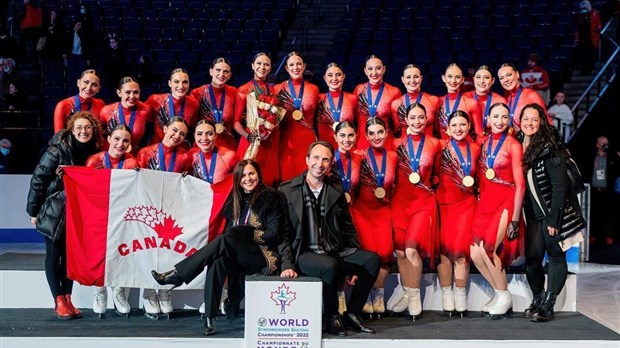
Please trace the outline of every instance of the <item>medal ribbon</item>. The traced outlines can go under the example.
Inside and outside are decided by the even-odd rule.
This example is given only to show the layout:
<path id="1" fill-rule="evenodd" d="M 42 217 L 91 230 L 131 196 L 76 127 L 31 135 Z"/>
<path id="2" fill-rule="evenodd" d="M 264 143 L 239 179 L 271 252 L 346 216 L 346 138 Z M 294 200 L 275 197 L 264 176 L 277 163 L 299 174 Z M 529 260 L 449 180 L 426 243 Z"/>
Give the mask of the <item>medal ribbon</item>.
<path id="1" fill-rule="evenodd" d="M 487 164 L 489 169 L 493 169 L 494 162 L 496 157 L 498 154 L 501 147 L 507 136 L 507 132 L 504 132 L 500 138 L 498 143 L 495 149 L 493 150 L 492 151 L 493 141 L 493 136 L 489 137 L 489 143 L 487 149 Z"/>
<path id="2" fill-rule="evenodd" d="M 180 109 L 178 114 L 175 114 L 174 104 L 172 95 L 169 95 L 168 99 L 169 113 L 169 117 L 171 118 L 175 116 L 179 116 L 182 117 L 184 116 L 184 112 L 185 104 L 186 99 L 184 97 L 181 101 L 181 104 Z"/>
<path id="3" fill-rule="evenodd" d="M 158 154 L 160 170 L 166 172 L 164 171 L 172 172 L 174 169 L 176 158 L 177 153 L 176 149 L 173 150 L 172 155 L 169 166 L 166 168 L 164 151 L 163 144 L 159 142 L 158 147 Z"/>
<path id="4" fill-rule="evenodd" d="M 387 152 L 385 148 L 382 149 L 383 153 L 382 152 L 383 157 L 382 160 L 381 169 L 378 168 L 377 165 L 373 150 L 372 148 L 369 148 L 368 152 L 370 160 L 372 165 L 376 183 L 377 183 L 378 187 L 383 187 L 385 177 Z"/>
<path id="5" fill-rule="evenodd" d="M 344 171 L 344 167 L 342 163 L 342 159 L 339 150 L 337 150 L 335 156 L 336 161 L 341 180 L 341 182 L 344 192 L 348 192 L 350 188 L 351 181 L 352 167 L 352 160 L 347 153 L 346 158 L 348 159 L 347 172 Z"/>
<path id="6" fill-rule="evenodd" d="M 425 141 L 425 135 L 422 135 L 417 151 L 414 156 L 413 140 L 411 136 L 408 137 L 408 149 L 410 157 L 410 165 L 413 172 L 418 172 L 419 170 L 419 164 L 421 157 L 421 156 Z"/>
<path id="7" fill-rule="evenodd" d="M 213 85 L 209 85 L 209 89 L 210 103 L 214 112 L 214 116 L 216 123 L 222 123 L 223 113 L 225 101 L 225 87 L 222 88 L 222 94 L 220 100 L 220 104 L 218 107 L 217 102 L 215 96 L 215 92 L 212 86 Z"/>
<path id="8" fill-rule="evenodd" d="M 107 169 L 113 169 L 112 167 L 111 160 L 109 155 L 110 154 L 106 152 L 104 156 L 104 167 Z M 124 153 L 121 157 L 119 164 L 118 164 L 116 169 L 123 169 L 125 157 Z"/>
<path id="9" fill-rule="evenodd" d="M 485 108 L 483 116 L 483 131 L 485 131 L 487 127 L 488 115 L 490 108 L 490 107 L 492 104 L 492 95 L 490 92 L 487 96 L 487 100 L 485 106 Z M 477 94 L 474 94 L 474 98 L 477 102 L 479 99 Z"/>
<path id="10" fill-rule="evenodd" d="M 80 99 L 78 95 L 74 96 L 74 112 L 82 111 L 81 110 L 81 103 Z M 87 111 L 91 111 L 92 107 L 92 99 L 91 101 L 88 105 L 88 107 Z"/>
<path id="11" fill-rule="evenodd" d="M 340 122 L 341 110 L 343 102 L 343 95 L 344 93 L 341 89 L 337 108 L 334 105 L 333 99 L 331 95 L 331 92 L 327 91 L 327 96 L 331 111 L 334 118 L 335 122 Z"/>
<path id="12" fill-rule="evenodd" d="M 369 117 L 375 117 L 375 115 L 383 93 L 385 85 L 383 82 L 380 87 L 380 88 L 374 103 L 373 104 L 372 97 L 372 93 L 370 83 L 367 83 L 367 94 L 369 113 Z"/>
<path id="13" fill-rule="evenodd" d="M 450 107 L 450 102 L 449 97 L 450 96 L 446 95 L 445 100 L 445 104 L 446 118 L 450 116 L 452 112 L 453 111 L 457 111 L 460 103 L 461 97 L 462 96 L 461 93 L 458 93 L 457 96 L 454 106 L 454 107 L 452 111 Z"/>
<path id="14" fill-rule="evenodd" d="M 300 110 L 301 110 L 303 96 L 304 92 L 304 88 L 305 82 L 303 79 L 301 82 L 301 87 L 300 85 L 299 95 L 296 94 L 293 82 L 289 78 L 288 84 L 292 98 L 293 98 L 293 102 L 295 109 Z"/>
<path id="15" fill-rule="evenodd" d="M 514 114 L 521 94 L 523 89 L 524 88 L 520 87 L 519 88 L 515 96 L 514 100 L 513 100 L 511 95 L 511 100 L 509 100 L 509 106 L 510 120 L 510 124 L 512 127 L 514 120 Z"/>
<path id="16" fill-rule="evenodd" d="M 462 168 L 465 175 L 470 175 L 471 173 L 471 155 L 469 143 L 467 141 L 465 142 L 466 146 L 467 154 L 467 160 L 466 162 L 455 140 L 452 137 L 451 142 L 451 143 L 457 155 Z"/>
<path id="17" fill-rule="evenodd" d="M 411 105 L 409 94 L 408 92 L 406 95 L 405 93 L 405 107 L 407 108 Z M 422 96 L 422 92 L 420 91 L 416 99 L 416 103 L 420 103 Z"/>
<path id="18" fill-rule="evenodd" d="M 201 150 L 200 152 L 200 156 L 203 172 L 205 176 L 206 181 L 210 183 L 211 184 L 213 184 L 213 180 L 215 171 L 217 156 L 217 149 L 215 146 L 213 149 L 213 154 L 211 160 L 210 167 L 208 171 L 207 170 L 204 154 Z"/>
<path id="19" fill-rule="evenodd" d="M 136 119 L 137 107 L 138 106 L 134 106 L 132 109 L 129 124 L 127 125 L 132 131 L 133 133 L 133 127 Z M 124 115 L 123 108 L 120 102 L 118 104 L 118 112 L 119 120 L 120 124 L 126 124 Z"/>

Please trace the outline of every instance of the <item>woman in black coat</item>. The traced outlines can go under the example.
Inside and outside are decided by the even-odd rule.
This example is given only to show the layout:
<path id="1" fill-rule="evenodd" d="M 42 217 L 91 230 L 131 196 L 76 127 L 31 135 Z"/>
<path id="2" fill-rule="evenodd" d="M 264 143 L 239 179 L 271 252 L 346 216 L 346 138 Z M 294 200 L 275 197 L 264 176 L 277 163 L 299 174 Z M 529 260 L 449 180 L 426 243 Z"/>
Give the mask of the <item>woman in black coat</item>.
<path id="1" fill-rule="evenodd" d="M 564 286 L 568 273 L 565 252 L 571 245 L 571 241 L 585 226 L 575 191 L 567 173 L 567 157 L 552 126 L 547 123 L 544 110 L 538 104 L 528 104 L 522 110 L 520 117 L 524 151 L 523 166 L 526 173 L 526 193 L 524 208 L 527 227 L 525 242 L 526 275 L 534 297 L 530 307 L 525 310 L 524 315 L 534 321 L 548 321 L 553 319 L 556 297 Z M 541 262 L 546 251 L 550 260 L 546 293 L 544 288 L 545 276 Z"/>
<path id="2" fill-rule="evenodd" d="M 242 280 L 237 276 L 257 273 L 268 275 L 278 274 L 282 277 L 293 278 L 298 276 L 293 268 L 289 241 L 290 227 L 287 217 L 285 198 L 277 191 L 263 184 L 260 169 L 255 161 L 247 159 L 239 162 L 233 172 L 233 186 L 232 193 L 227 202 L 225 211 L 228 227 L 224 232 L 195 253 L 177 264 L 173 270 L 163 273 L 152 271 L 152 275 L 160 285 L 172 284 L 176 287 L 184 283 L 188 284 L 204 270 L 205 266 L 209 265 L 204 289 L 206 324 L 205 335 L 212 335 L 216 332 L 213 326 L 214 319 L 217 315 L 225 279 L 229 278 L 229 299 L 241 300 L 242 294 L 230 294 L 233 290 L 237 291 Z M 229 310 L 234 311 L 239 308 L 231 308 Z"/>
<path id="3" fill-rule="evenodd" d="M 52 294 L 55 300 L 55 314 L 60 319 L 81 318 L 81 312 L 75 308 L 71 301 L 73 281 L 67 277 L 64 213 L 65 201 L 64 187 L 62 179 L 62 167 L 72 165 L 84 165 L 88 157 L 98 152 L 101 142 L 101 129 L 97 119 L 91 112 L 76 112 L 69 121 L 66 129 L 61 130 L 54 135 L 47 150 L 41 158 L 31 178 L 26 210 L 30 217 L 32 223 L 45 238 L 46 251 L 45 268 L 46 277 Z"/>

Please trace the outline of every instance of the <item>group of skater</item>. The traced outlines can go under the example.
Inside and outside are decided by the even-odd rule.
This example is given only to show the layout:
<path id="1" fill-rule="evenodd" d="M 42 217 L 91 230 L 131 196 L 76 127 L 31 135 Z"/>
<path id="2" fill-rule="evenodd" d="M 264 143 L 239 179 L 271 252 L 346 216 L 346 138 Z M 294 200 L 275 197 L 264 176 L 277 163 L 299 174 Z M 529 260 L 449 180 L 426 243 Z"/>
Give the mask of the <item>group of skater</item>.
<path id="1" fill-rule="evenodd" d="M 130 77 L 122 78 L 116 91 L 120 102 L 106 105 L 97 96 L 101 79 L 95 70 L 85 70 L 77 81 L 78 94 L 58 102 L 54 115 L 54 136 L 33 174 L 26 210 L 36 228 L 45 201 L 63 191 L 62 166 L 69 165 L 117 169 L 140 168 L 189 174 L 214 185 L 233 174 L 233 188 L 224 208 L 227 223 L 221 234 L 199 251 L 166 272 L 153 271 L 153 278 L 162 285 L 189 283 L 207 267 L 204 304 L 199 311 L 205 315 L 206 335 L 215 334 L 214 322 L 225 285 L 229 294 L 224 306 L 228 316 L 238 315 L 243 295 L 243 275 L 258 273 L 293 278 L 301 274 L 320 277 L 323 283 L 324 316 L 327 333 L 346 336 L 346 331 L 375 332 L 360 319 L 364 313 L 380 317 L 386 310 L 384 294 L 386 279 L 394 262 L 398 267 L 403 295 L 391 311 L 406 312 L 416 321 L 423 313 L 420 285 L 425 264 L 437 272 L 442 292 L 442 309 L 448 315 L 467 315 L 467 285 L 471 262 L 494 290 L 482 311 L 494 319 L 510 316 L 513 308 L 505 271 L 518 257 L 525 257 L 527 277 L 534 299 L 523 315 L 536 322 L 553 319 L 555 300 L 565 284 L 567 269 L 563 241 L 570 240 L 583 226 L 577 195 L 567 174 L 567 153 L 537 91 L 522 87 L 517 69 L 511 64 L 501 64 L 496 75 L 505 92 L 503 96 L 491 91 L 496 78 L 493 70 L 485 64 L 475 71 L 473 92 L 459 92 L 465 78 L 458 64 L 449 64 L 442 76 L 447 91 L 443 97 L 422 92 L 422 71 L 415 63 L 404 66 L 401 77 L 406 93 L 382 80 L 387 69 L 380 57 L 369 55 L 363 68 L 368 80 L 350 92 L 342 90 L 346 72 L 337 62 L 326 65 L 323 77 L 329 91 L 320 94 L 317 86 L 303 79 L 306 64 L 300 52 L 290 52 L 284 63 L 290 78 L 274 86 L 266 81 L 271 71 L 271 59 L 266 53 L 256 53 L 251 64 L 255 78 L 238 88 L 226 84 L 233 74 L 226 58 L 216 58 L 209 70 L 212 82 L 191 90 L 188 72 L 174 68 L 168 81 L 170 93 L 151 95 L 142 103 L 139 81 Z M 46 236 L 46 275 L 55 303 L 56 317 L 63 319 L 82 317 L 71 301 L 72 280 L 67 277 L 65 236 L 63 232 Z M 246 123 L 247 99 L 249 93 L 272 96 L 287 113 L 267 137 L 259 137 Z M 173 312 L 170 290 L 143 290 L 144 310 L 151 316 Z M 128 314 L 127 288 L 111 289 L 117 312 Z M 106 312 L 108 291 L 98 287 L 92 309 L 100 315 Z M 249 145 L 260 142 L 259 150 L 254 158 L 244 158 Z M 547 287 L 542 263 L 546 252 L 549 260 Z"/>

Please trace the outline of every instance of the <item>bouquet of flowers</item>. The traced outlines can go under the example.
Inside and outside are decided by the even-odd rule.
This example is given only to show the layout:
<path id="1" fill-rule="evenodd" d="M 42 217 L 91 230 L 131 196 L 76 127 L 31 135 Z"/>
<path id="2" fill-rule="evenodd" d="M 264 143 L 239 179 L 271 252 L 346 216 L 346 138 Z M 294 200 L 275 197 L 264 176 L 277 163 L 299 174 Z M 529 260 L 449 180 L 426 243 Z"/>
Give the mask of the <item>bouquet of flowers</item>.
<path id="1" fill-rule="evenodd" d="M 273 130 L 283 119 L 287 111 L 280 106 L 280 102 L 276 97 L 264 94 L 259 94 L 255 91 L 248 94 L 246 107 L 247 111 L 246 120 L 246 124 L 251 133 L 253 139 L 245 154 L 244 159 L 255 159 L 260 145 L 260 141 L 267 139 Z"/>

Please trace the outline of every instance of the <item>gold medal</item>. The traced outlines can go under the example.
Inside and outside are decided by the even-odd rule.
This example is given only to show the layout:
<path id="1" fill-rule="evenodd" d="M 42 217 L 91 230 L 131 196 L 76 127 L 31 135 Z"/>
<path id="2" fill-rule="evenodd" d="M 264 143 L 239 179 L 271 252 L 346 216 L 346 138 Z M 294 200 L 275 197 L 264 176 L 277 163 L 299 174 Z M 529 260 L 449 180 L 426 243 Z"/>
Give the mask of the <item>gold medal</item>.
<path id="1" fill-rule="evenodd" d="M 496 175 L 495 171 L 492 168 L 488 168 L 485 173 L 486 178 L 490 180 L 494 179 Z"/>
<path id="2" fill-rule="evenodd" d="M 301 110 L 294 110 L 292 114 L 293 119 L 298 121 L 302 119 L 303 118 L 303 114 Z"/>
<path id="3" fill-rule="evenodd" d="M 216 123 L 215 128 L 216 133 L 219 134 L 223 133 L 225 129 L 223 124 L 221 123 Z"/>
<path id="4" fill-rule="evenodd" d="M 412 184 L 416 184 L 420 182 L 421 177 L 420 177 L 419 173 L 415 172 L 412 172 L 409 176 L 409 180 Z"/>
<path id="5" fill-rule="evenodd" d="M 129 144 L 126 149 L 125 152 L 126 153 L 130 153 L 132 149 L 132 146 L 133 145 Z"/>
<path id="6" fill-rule="evenodd" d="M 374 192 L 376 197 L 376 198 L 381 199 L 385 197 L 386 196 L 386 192 L 384 188 L 382 187 L 377 187 Z"/>
<path id="7" fill-rule="evenodd" d="M 351 197 L 350 193 L 346 192 L 345 192 L 344 196 L 345 195 L 346 202 L 349 203 L 351 202 Z"/>
<path id="8" fill-rule="evenodd" d="M 462 182 L 465 187 L 471 187 L 474 185 L 474 181 L 475 182 L 473 177 L 469 175 L 468 175 L 463 178 Z"/>
<path id="9" fill-rule="evenodd" d="M 334 131 L 335 133 L 337 128 L 337 127 L 339 123 L 340 122 L 334 122 L 332 126 L 332 127 Z"/>

